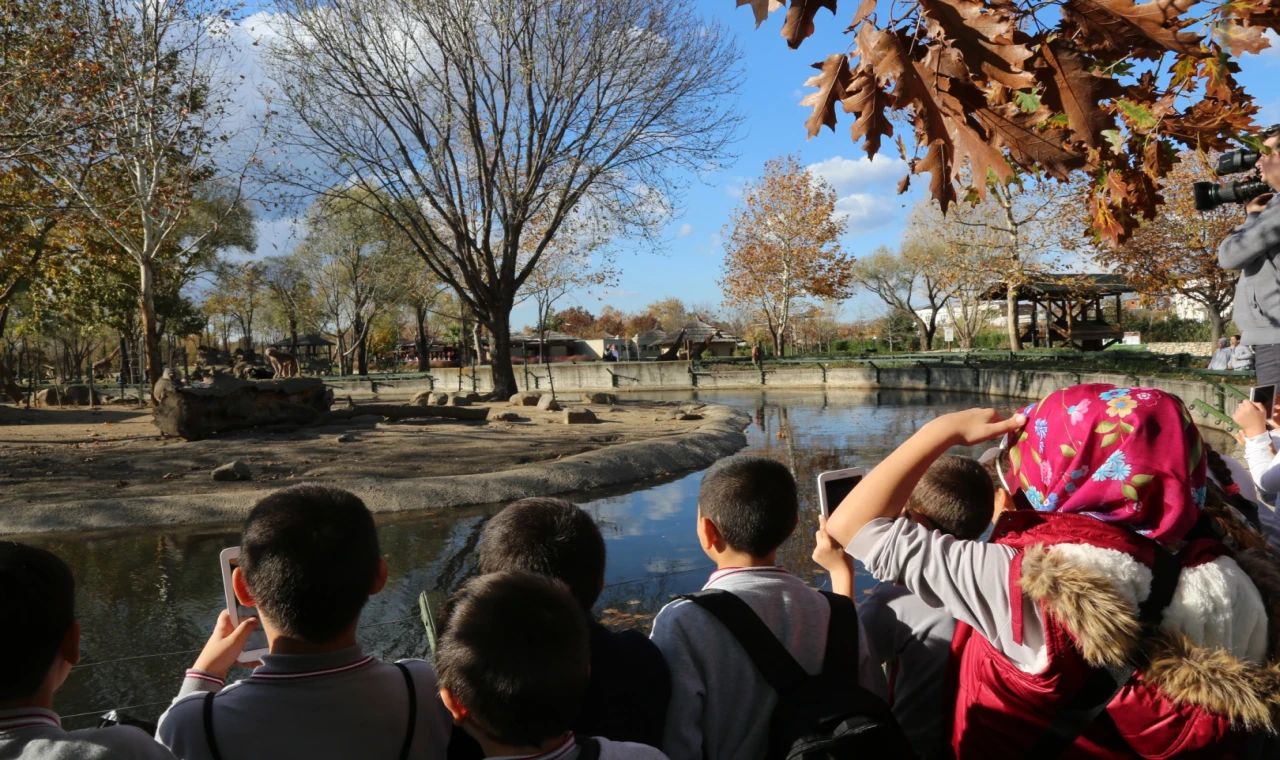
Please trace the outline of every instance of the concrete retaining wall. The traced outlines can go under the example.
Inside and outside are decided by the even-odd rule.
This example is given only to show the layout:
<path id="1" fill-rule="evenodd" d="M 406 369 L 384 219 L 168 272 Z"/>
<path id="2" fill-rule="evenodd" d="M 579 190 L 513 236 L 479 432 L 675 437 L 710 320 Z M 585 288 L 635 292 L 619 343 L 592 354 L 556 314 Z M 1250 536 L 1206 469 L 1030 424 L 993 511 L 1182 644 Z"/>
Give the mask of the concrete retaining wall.
<path id="1" fill-rule="evenodd" d="M 695 369 L 687 362 L 647 362 L 554 364 L 515 368 L 517 383 L 522 390 L 549 390 L 548 370 L 553 375 L 556 392 L 588 390 L 635 391 L 657 390 L 786 388 L 940 390 L 1037 400 L 1057 389 L 1080 383 L 1108 383 L 1120 386 L 1135 385 L 1158 388 L 1178 395 L 1188 404 L 1198 399 L 1227 412 L 1236 404 L 1207 383 L 1118 374 L 984 369 L 959 367 L 876 368 L 870 367 L 829 367 L 819 364 L 776 368 L 768 366 L 762 371 L 746 364 Z M 337 396 L 408 395 L 430 387 L 441 391 L 488 392 L 493 389 L 489 367 L 478 367 L 474 369 L 434 369 L 430 379 L 406 381 L 366 381 L 331 383 Z M 1216 420 L 1206 419 L 1200 424 L 1216 428 Z"/>

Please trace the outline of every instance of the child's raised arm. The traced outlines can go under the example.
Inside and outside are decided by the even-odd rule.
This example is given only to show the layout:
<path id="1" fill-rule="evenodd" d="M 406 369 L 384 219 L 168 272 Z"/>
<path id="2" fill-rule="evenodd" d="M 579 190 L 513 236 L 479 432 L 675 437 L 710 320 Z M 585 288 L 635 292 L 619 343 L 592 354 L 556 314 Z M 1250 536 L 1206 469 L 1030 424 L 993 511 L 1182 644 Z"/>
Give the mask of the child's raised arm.
<path id="1" fill-rule="evenodd" d="M 932 463 L 954 445 L 972 445 L 993 439 L 1026 425 L 1026 417 L 1019 413 L 1006 420 L 993 409 L 972 409 L 941 416 L 929 422 L 878 465 L 845 497 L 826 524 L 826 532 L 836 541 L 847 546 L 864 526 L 878 518 L 899 516 L 920 479 Z"/>

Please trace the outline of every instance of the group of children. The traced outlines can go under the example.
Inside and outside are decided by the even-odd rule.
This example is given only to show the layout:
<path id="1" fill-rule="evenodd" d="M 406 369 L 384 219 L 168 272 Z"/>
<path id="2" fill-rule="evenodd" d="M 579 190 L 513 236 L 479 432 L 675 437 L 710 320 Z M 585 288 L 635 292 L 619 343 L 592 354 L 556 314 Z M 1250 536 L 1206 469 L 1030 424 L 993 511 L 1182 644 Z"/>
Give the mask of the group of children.
<path id="1" fill-rule="evenodd" d="M 0 609 L 23 612 L 0 629 L 10 660 L 0 681 L 0 758 L 513 758 L 551 760 L 809 757 L 1046 758 L 1264 757 L 1280 704 L 1280 631 L 1269 618 L 1280 606 L 1280 568 L 1219 458 L 1206 448 L 1181 401 L 1154 389 L 1085 385 L 1059 391 L 1006 420 L 991 410 L 960 411 L 931 421 L 870 472 L 818 528 L 814 559 L 830 573 L 834 596 L 821 593 L 777 565 L 778 549 L 798 527 L 796 481 L 784 465 L 758 456 L 731 456 L 709 469 L 700 485 L 696 534 L 716 568 L 702 592 L 670 601 L 654 619 L 652 635 L 609 631 L 590 614 L 604 585 L 605 544 L 591 516 L 567 501 L 542 497 L 514 502 L 489 521 L 478 550 L 479 575 L 460 587 L 440 609 L 435 663 L 414 659 L 391 663 L 363 654 L 355 636 L 361 609 L 388 579 L 372 516 L 356 496 L 331 486 L 303 485 L 275 491 L 256 504 L 243 529 L 234 593 L 260 614 L 233 627 L 225 611 L 152 737 L 130 727 L 64 732 L 51 709 L 53 694 L 78 660 L 80 630 L 74 616 L 74 583 L 65 565 L 43 549 L 0 543 Z M 226 675 L 259 625 L 270 649 L 249 677 L 226 685 Z M 851 615 L 855 557 L 880 582 Z M 946 451 L 998 439 L 987 465 Z M 895 755 L 858 743 L 895 734 L 911 744 Z M 821 699 L 780 684 L 798 665 Z"/>

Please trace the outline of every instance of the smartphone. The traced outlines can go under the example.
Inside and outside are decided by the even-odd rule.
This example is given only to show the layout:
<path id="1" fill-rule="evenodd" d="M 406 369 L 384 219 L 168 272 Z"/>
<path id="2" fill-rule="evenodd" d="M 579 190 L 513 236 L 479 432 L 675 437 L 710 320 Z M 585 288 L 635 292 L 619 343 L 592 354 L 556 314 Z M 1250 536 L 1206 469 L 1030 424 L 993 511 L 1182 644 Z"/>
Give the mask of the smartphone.
<path id="1" fill-rule="evenodd" d="M 241 550 L 239 546 L 224 549 L 220 554 L 220 561 L 226 608 L 229 612 L 231 625 L 236 626 L 245 618 L 258 616 L 256 608 L 242 605 L 235 595 L 232 582 L 232 572 L 238 566 Z M 260 661 L 262 656 L 268 653 L 268 644 L 265 632 L 260 625 L 250 635 L 243 651 L 237 658 L 237 662 L 246 663 Z"/>
<path id="2" fill-rule="evenodd" d="M 1276 385 L 1255 386 L 1250 389 L 1250 400 L 1259 403 L 1266 409 L 1269 417 L 1274 411 L 1275 403 Z"/>
<path id="3" fill-rule="evenodd" d="M 851 468 L 825 472 L 818 474 L 818 488 L 820 507 L 823 516 L 829 518 L 844 499 L 865 476 L 865 468 Z"/>

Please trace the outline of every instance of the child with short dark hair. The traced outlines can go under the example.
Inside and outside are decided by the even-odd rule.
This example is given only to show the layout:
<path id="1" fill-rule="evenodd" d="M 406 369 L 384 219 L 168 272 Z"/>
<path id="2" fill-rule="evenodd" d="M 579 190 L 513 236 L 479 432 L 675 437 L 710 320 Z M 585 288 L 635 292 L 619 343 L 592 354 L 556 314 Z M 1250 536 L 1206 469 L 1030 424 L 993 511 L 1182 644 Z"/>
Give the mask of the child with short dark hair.
<path id="1" fill-rule="evenodd" d="M 699 490 L 697 532 L 703 550 L 718 566 L 704 588 L 726 590 L 747 604 L 808 675 L 822 673 L 832 608 L 825 597 L 776 564 L 778 549 L 794 530 L 798 516 L 798 497 L 794 478 L 783 464 L 763 457 L 739 455 L 721 460 L 705 473 Z M 690 600 L 675 600 L 664 607 L 655 619 L 652 638 L 666 658 L 672 674 L 672 697 L 667 717 L 663 750 L 674 760 L 760 760 L 768 750 L 771 716 L 780 699 L 732 633 L 712 613 Z M 883 697 L 884 677 L 868 651 L 865 634 L 858 630 L 858 683 Z"/>
<path id="2" fill-rule="evenodd" d="M 624 759 L 657 760 L 665 757 L 659 750 L 645 745 L 574 734 L 569 730 L 578 713 L 589 679 L 590 662 L 587 627 L 579 603 L 560 580 L 528 572 L 514 571 L 483 575 L 464 584 L 441 608 L 436 662 L 439 675 L 440 698 L 456 723 L 480 744 L 486 756 L 548 760 Z"/>
<path id="3" fill-rule="evenodd" d="M 521 570 L 552 577 L 564 583 L 576 599 L 587 625 L 591 659 L 590 678 L 581 709 L 570 726 L 579 735 L 602 736 L 618 742 L 636 742 L 660 747 L 671 685 L 666 663 L 656 646 L 639 630 L 611 632 L 590 615 L 603 587 L 606 564 L 605 541 L 590 514 L 564 499 L 537 497 L 513 502 L 489 521 L 478 547 L 480 573 Z"/>
<path id="4" fill-rule="evenodd" d="M 943 688 L 956 619 L 942 607 L 929 605 L 902 585 L 881 582 L 858 606 L 876 660 L 885 668 L 890 706 L 918 757 L 930 760 L 952 757 L 945 710 Z M 945 455 L 935 460 L 909 495 L 903 514 L 920 525 L 963 540 L 977 540 L 991 523 L 996 488 L 982 463 L 967 457 Z M 833 590 L 853 598 L 853 559 L 825 531 L 825 519 L 820 525 L 813 559 L 831 574 Z"/>
<path id="5" fill-rule="evenodd" d="M 230 757 L 240 760 L 259 758 L 444 757 L 450 732 L 449 716 L 435 697 L 436 678 L 430 664 L 419 659 L 387 664 L 363 653 L 355 638 L 362 607 L 385 585 L 388 569 L 382 558 L 373 517 L 358 496 L 330 486 L 305 484 L 275 491 L 259 501 L 249 515 L 242 534 L 240 564 L 231 577 L 240 604 L 257 607 L 261 619 L 246 619 L 233 629 L 226 610 L 220 615 L 212 636 L 186 677 L 177 698 L 160 720 L 157 738 L 183 760 Z M 248 678 L 223 688 L 226 675 L 259 623 L 265 631 L 270 652 Z"/>
<path id="6" fill-rule="evenodd" d="M 5 625 L 0 626 L 0 651 L 6 652 L 6 663 L 0 681 L 0 757 L 5 760 L 95 758 L 151 758 L 172 760 L 172 755 L 141 730 L 126 725 L 66 732 L 57 713 L 52 711 L 53 696 L 80 659 L 80 625 L 74 616 L 75 582 L 68 565 L 48 551 L 23 544 L 0 541 L 0 612 L 5 618 Z"/>

